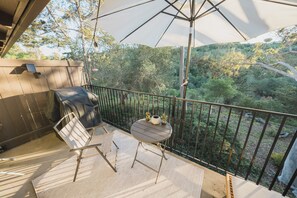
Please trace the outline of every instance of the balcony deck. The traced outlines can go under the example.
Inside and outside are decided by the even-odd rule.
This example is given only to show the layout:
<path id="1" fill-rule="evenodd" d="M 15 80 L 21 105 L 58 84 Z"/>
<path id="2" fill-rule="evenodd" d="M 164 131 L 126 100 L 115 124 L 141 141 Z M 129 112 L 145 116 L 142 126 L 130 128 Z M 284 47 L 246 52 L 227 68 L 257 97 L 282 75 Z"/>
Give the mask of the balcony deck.
<path id="1" fill-rule="evenodd" d="M 101 157 L 94 156 L 84 159 L 76 183 L 71 182 L 73 175 L 76 162 L 76 158 L 72 153 L 68 152 L 68 147 L 52 133 L 43 137 L 25 144 L 1 154 L 0 159 L 7 158 L 5 161 L 0 161 L 0 197 L 36 197 L 35 190 L 37 193 L 38 197 L 200 197 L 225 197 L 225 177 L 221 175 L 187 160 L 174 154 L 167 152 L 168 160 L 163 163 L 158 183 L 154 185 L 156 173 L 136 162 L 131 170 L 131 166 L 137 145 L 137 141 L 130 135 L 109 125 L 110 130 L 116 130 L 114 139 L 119 146 L 118 159 L 117 164 L 118 172 L 114 173 Z M 139 154 L 139 158 L 152 166 L 158 166 L 159 161 L 159 157 L 143 150 Z M 33 180 L 35 191 L 31 182 Z M 114 156 L 110 156 L 111 161 Z M 10 158 L 15 158 L 12 162 Z"/>

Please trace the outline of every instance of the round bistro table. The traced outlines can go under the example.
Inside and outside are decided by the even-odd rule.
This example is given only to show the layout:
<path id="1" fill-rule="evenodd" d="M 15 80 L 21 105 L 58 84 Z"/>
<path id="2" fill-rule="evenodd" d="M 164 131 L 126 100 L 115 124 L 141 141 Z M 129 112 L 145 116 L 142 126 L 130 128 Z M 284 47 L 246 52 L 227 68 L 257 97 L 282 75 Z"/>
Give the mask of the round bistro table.
<path id="1" fill-rule="evenodd" d="M 163 158 L 167 160 L 167 159 L 165 155 L 166 141 L 164 147 L 162 147 L 161 142 L 162 142 L 170 138 L 172 133 L 172 128 L 170 124 L 168 123 L 165 125 L 154 125 L 150 122 L 145 120 L 146 119 L 140 119 L 133 123 L 131 127 L 131 133 L 133 137 L 139 141 L 136 151 L 133 163 L 132 164 L 132 169 L 136 161 L 145 166 L 151 169 L 157 173 L 157 175 L 155 183 L 157 183 L 158 178 L 162 164 Z M 162 154 L 159 154 L 151 150 L 145 148 L 145 150 L 149 151 L 161 157 L 160 165 L 159 166 L 158 170 L 154 169 L 153 168 L 138 160 L 137 157 L 139 147 L 141 144 L 144 148 L 143 143 L 152 144 L 156 144 L 160 150 Z"/>

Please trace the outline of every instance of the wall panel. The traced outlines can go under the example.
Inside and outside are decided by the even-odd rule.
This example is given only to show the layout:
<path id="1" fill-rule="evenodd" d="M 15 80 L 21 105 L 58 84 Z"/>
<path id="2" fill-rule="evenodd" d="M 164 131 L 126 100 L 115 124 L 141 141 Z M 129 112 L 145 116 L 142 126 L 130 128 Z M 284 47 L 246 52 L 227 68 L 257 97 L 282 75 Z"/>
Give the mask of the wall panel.
<path id="1" fill-rule="evenodd" d="M 52 123 L 46 118 L 45 113 L 47 105 L 47 94 L 50 89 L 54 89 L 73 86 L 80 86 L 86 83 L 81 80 L 83 75 L 82 70 L 83 66 L 82 62 L 66 61 L 37 61 L 0 59 L 0 124 L 2 124 L 2 129 L 0 129 L 0 146 L 5 147 L 8 149 L 26 142 L 47 133 L 51 128 L 53 123 Z M 35 65 L 37 70 L 41 75 L 37 78 L 31 73 L 24 69 L 22 65 L 26 63 L 31 63 Z"/>

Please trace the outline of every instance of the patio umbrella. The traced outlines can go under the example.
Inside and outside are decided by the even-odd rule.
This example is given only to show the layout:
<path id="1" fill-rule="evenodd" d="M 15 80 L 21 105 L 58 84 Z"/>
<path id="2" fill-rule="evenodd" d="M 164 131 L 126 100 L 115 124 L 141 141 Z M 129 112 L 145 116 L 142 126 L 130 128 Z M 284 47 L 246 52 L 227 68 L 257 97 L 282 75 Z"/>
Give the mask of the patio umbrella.
<path id="1" fill-rule="evenodd" d="M 297 24 L 297 0 L 105 0 L 100 2 L 100 10 L 99 15 L 95 16 L 93 20 L 98 19 L 98 26 L 112 35 L 119 43 L 128 43 L 148 45 L 152 47 L 175 46 L 187 46 L 187 51 L 186 68 L 184 84 L 184 99 L 186 96 L 186 92 L 190 60 L 191 47 L 206 45 L 215 43 L 236 42 L 244 41 L 270 31 Z"/>

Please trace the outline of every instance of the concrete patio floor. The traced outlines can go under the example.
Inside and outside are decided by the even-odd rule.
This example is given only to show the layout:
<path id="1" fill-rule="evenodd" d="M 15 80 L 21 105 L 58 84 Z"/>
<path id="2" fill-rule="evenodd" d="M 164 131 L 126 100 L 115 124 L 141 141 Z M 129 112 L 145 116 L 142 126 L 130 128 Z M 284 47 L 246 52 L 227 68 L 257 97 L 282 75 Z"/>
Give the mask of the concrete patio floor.
<path id="1" fill-rule="evenodd" d="M 72 153 L 68 152 L 68 148 L 65 143 L 61 141 L 52 133 L 41 138 L 37 139 L 1 154 L 0 158 L 9 158 L 4 161 L 0 161 L 0 197 L 36 197 L 36 195 L 31 181 L 34 180 L 34 186 L 39 197 L 200 197 L 225 197 L 225 177 L 221 175 L 169 152 L 166 153 L 169 159 L 163 163 L 158 183 L 154 185 L 156 173 L 136 162 L 131 170 L 131 166 L 137 145 L 137 141 L 129 134 L 113 127 L 109 126 L 110 131 L 116 130 L 114 139 L 119 146 L 118 159 L 117 164 L 118 172 L 114 173 L 111 168 L 107 165 L 99 155 L 85 159 L 82 165 L 76 183 L 71 182 L 73 176 L 76 160 Z M 157 167 L 160 159 L 159 157 L 143 150 L 139 155 L 144 161 L 154 167 Z M 152 150 L 157 148 L 150 147 Z M 111 160 L 115 158 L 110 156 Z"/>

